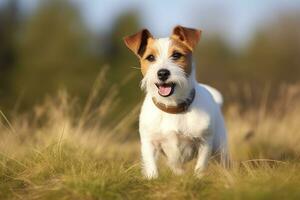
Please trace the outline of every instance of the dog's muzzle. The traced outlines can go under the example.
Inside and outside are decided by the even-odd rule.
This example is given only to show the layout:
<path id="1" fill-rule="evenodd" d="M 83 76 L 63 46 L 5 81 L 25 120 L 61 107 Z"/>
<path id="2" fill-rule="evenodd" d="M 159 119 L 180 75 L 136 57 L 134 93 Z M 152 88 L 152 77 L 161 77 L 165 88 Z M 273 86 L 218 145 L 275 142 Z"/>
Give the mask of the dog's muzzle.
<path id="1" fill-rule="evenodd" d="M 155 84 L 157 86 L 159 95 L 163 97 L 167 97 L 172 95 L 174 91 L 175 85 L 174 83 L 168 83 L 166 82 L 170 76 L 171 74 L 169 70 L 167 69 L 161 69 L 157 71 L 157 75 L 158 79 L 160 82 Z"/>
<path id="2" fill-rule="evenodd" d="M 157 86 L 159 95 L 163 97 L 167 97 L 172 95 L 174 92 L 174 91 L 176 84 L 174 83 L 156 83 L 155 85 Z"/>
<path id="3" fill-rule="evenodd" d="M 169 70 L 165 69 L 160 69 L 159 71 L 158 69 L 157 75 L 158 79 L 163 82 L 167 80 L 169 78 L 170 74 L 171 74 Z"/>

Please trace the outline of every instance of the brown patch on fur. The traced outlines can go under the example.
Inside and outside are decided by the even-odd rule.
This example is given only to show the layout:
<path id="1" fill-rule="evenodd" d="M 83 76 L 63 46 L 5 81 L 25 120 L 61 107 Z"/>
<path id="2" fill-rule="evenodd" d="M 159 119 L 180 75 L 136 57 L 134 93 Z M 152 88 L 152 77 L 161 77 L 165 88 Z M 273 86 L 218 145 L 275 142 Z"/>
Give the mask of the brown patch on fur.
<path id="1" fill-rule="evenodd" d="M 176 38 L 169 38 L 171 39 L 171 43 L 170 48 L 168 52 L 169 59 L 173 59 L 171 57 L 174 53 L 175 52 L 181 53 L 183 55 L 177 60 L 173 60 L 172 62 L 176 63 L 180 68 L 182 68 L 187 75 L 190 75 L 192 68 L 192 51 L 183 42 Z M 157 49 L 154 44 L 156 39 L 150 38 L 148 40 L 146 49 L 143 56 L 141 57 L 140 58 L 141 70 L 144 77 L 150 65 L 154 63 L 150 62 L 146 59 L 149 55 L 153 55 L 156 59 L 159 55 L 159 53 Z"/>
<path id="2" fill-rule="evenodd" d="M 183 42 L 176 38 L 171 38 L 171 45 L 168 54 L 170 58 L 174 53 L 175 51 L 183 55 L 178 59 L 172 61 L 175 63 L 181 68 L 184 70 L 187 75 L 191 75 L 190 74 L 192 70 L 192 52 Z"/>
<path id="3" fill-rule="evenodd" d="M 124 39 L 123 39 L 127 47 L 132 51 L 139 57 L 143 56 L 144 53 L 146 49 L 149 38 L 151 38 L 153 37 L 150 32 L 146 29 L 144 29 L 132 35 L 124 37 Z"/>
<path id="4" fill-rule="evenodd" d="M 179 40 L 185 44 L 191 51 L 193 51 L 200 39 L 201 34 L 201 30 L 190 28 L 185 27 L 181 26 L 177 25 L 179 26 L 174 27 L 173 32 L 171 38 L 174 38 Z"/>
<path id="5" fill-rule="evenodd" d="M 173 30 L 173 32 L 170 38 L 171 40 L 171 45 L 168 54 L 170 60 L 175 51 L 183 55 L 178 59 L 173 59 L 173 62 L 183 69 L 186 74 L 190 75 L 192 68 L 192 53 L 201 36 L 201 31 L 196 29 L 189 28 L 181 26 L 176 26 Z M 156 59 L 159 53 L 154 44 L 155 40 L 151 34 L 147 29 L 144 29 L 139 32 L 135 34 L 125 37 L 124 41 L 127 47 L 131 50 L 140 58 L 141 71 L 144 77 L 147 72 L 149 67 L 152 63 L 146 59 L 149 55 L 153 55 Z"/>
<path id="6" fill-rule="evenodd" d="M 156 59 L 158 57 L 158 53 L 159 53 L 157 49 L 156 47 L 155 49 L 154 42 L 155 44 L 155 39 L 151 38 L 149 38 L 147 43 L 147 47 L 146 48 L 143 56 L 141 57 L 140 58 L 141 70 L 144 77 L 149 67 L 149 65 L 154 64 L 152 63 L 146 59 L 149 55 L 153 55 Z"/>

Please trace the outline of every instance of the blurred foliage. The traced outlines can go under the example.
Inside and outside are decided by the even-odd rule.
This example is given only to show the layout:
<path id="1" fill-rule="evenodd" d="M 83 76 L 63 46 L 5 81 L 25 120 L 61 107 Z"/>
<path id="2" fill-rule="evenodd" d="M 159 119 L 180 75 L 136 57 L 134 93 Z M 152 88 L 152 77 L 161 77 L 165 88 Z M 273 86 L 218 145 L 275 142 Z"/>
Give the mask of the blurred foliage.
<path id="1" fill-rule="evenodd" d="M 11 90 L 12 92 L 11 81 L 12 75 L 12 71 L 16 64 L 17 57 L 16 54 L 17 49 L 16 44 L 16 33 L 18 32 L 19 18 L 19 12 L 18 5 L 16 0 L 10 0 L 4 8 L 0 8 L 0 104 L 8 102 L 8 97 L 12 95 Z"/>
<path id="2" fill-rule="evenodd" d="M 71 1 L 65 0 L 40 1 L 36 9 L 29 13 L 24 14 L 17 0 L 8 0 L 0 9 L 0 109 L 11 109 L 19 104 L 21 110 L 29 108 L 41 100 L 45 95 L 54 93 L 59 88 L 64 87 L 73 95 L 86 99 L 97 76 L 104 66 L 109 66 L 106 80 L 107 88 L 103 95 L 113 92 L 114 86 L 121 87 L 119 96 L 124 105 L 130 107 L 140 101 L 142 94 L 138 89 L 141 78 L 138 61 L 133 54 L 128 51 L 123 43 L 122 39 L 125 35 L 133 33 L 141 28 L 140 18 L 135 10 L 124 11 L 115 21 L 108 32 L 102 32 L 92 33 L 86 26 L 78 9 Z M 199 81 L 210 84 L 220 89 L 227 99 L 231 101 L 238 101 L 247 105 L 242 98 L 245 87 L 249 87 L 253 96 L 259 96 L 261 89 L 267 85 L 271 88 L 271 92 L 276 93 L 277 86 L 282 83 L 297 83 L 300 78 L 300 18 L 298 13 L 281 14 L 274 22 L 260 28 L 245 48 L 239 49 L 231 47 L 219 34 L 203 34 L 200 44 L 195 56 L 197 65 L 197 77 Z M 238 94 L 233 97 L 232 92 Z"/>
<path id="3" fill-rule="evenodd" d="M 120 95 L 125 105 L 130 106 L 137 102 L 137 100 L 141 98 L 141 92 L 137 92 L 138 86 L 139 88 L 139 83 L 142 77 L 139 69 L 139 63 L 135 56 L 131 53 L 129 51 L 123 42 L 123 37 L 133 33 L 142 27 L 141 26 L 137 13 L 133 10 L 122 13 L 116 20 L 112 27 L 111 31 L 106 36 L 108 42 L 105 49 L 107 49 L 105 52 L 106 63 L 111 67 L 109 75 L 108 80 L 113 83 L 118 83 L 121 88 Z"/>
<path id="4" fill-rule="evenodd" d="M 244 67 L 246 77 L 256 81 L 270 81 L 274 83 L 277 83 L 281 81 L 285 81 L 292 82 L 299 81 L 300 75 L 300 14 L 290 14 L 288 15 L 283 15 L 272 24 L 267 26 L 257 33 L 255 37 L 248 47 L 246 54 L 241 66 Z"/>
<path id="5" fill-rule="evenodd" d="M 16 95 L 24 95 L 23 103 L 26 105 L 34 102 L 34 99 L 38 99 L 46 94 L 55 92 L 58 87 L 67 87 L 73 93 L 85 96 L 89 93 L 88 89 L 92 84 L 99 70 L 99 58 L 93 51 L 91 38 L 78 13 L 77 8 L 65 1 L 43 1 L 33 15 L 26 22 L 20 37 L 18 52 L 19 59 L 14 74 L 14 87 Z"/>

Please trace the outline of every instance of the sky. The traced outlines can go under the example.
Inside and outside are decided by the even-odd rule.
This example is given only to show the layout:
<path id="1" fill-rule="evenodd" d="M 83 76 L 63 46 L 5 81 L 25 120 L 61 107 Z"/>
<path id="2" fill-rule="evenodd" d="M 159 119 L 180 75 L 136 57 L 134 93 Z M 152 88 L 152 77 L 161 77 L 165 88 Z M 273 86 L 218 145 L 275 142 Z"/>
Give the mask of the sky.
<path id="1" fill-rule="evenodd" d="M 281 12 L 286 11 L 290 12 L 293 10 L 300 12 L 300 0 L 242 0 L 238 1 L 234 0 L 143 0 L 70 0 L 78 5 L 86 22 L 91 29 L 95 31 L 104 30 L 109 30 L 112 23 L 120 14 L 128 10 L 134 10 L 138 12 L 141 17 L 143 26 L 148 28 L 156 37 L 167 37 L 173 27 L 178 24 L 186 26 L 198 28 L 203 31 L 203 37 L 207 34 L 211 34 L 216 31 L 223 36 L 226 40 L 234 46 L 244 46 L 251 37 L 257 28 L 264 26 L 269 20 L 276 20 L 276 18 Z M 40 0 L 20 0 L 23 7 L 28 10 L 33 9 Z M 0 0 L 0 4 L 5 0 Z"/>

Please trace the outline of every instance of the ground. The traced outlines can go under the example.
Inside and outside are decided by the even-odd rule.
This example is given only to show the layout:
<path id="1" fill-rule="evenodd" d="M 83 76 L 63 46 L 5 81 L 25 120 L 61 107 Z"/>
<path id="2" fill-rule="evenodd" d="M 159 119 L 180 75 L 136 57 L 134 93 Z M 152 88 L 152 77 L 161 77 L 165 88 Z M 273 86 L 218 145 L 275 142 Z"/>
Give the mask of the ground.
<path id="1" fill-rule="evenodd" d="M 200 179 L 194 177 L 192 171 L 194 162 L 189 163 L 186 167 L 187 173 L 181 176 L 174 176 L 165 165 L 162 158 L 160 162 L 160 177 L 155 180 L 145 180 L 141 174 L 139 143 L 136 122 L 139 106 L 110 123 L 106 119 L 113 97 L 107 97 L 95 110 L 95 105 L 91 99 L 80 114 L 76 111 L 77 103 L 70 98 L 64 93 L 60 93 L 57 98 L 47 99 L 43 104 L 36 106 L 30 114 L 15 114 L 7 115 L 1 111 L 0 130 L 0 199 L 205 199 L 300 199 L 300 168 L 299 155 L 300 151 L 299 116 L 299 95 L 288 95 L 278 100 L 273 109 L 267 108 L 263 102 L 260 107 L 241 110 L 241 105 L 229 105 L 225 110 L 226 123 L 228 128 L 230 149 L 232 160 L 232 166 L 228 169 L 224 169 L 212 160 L 204 177 Z"/>

